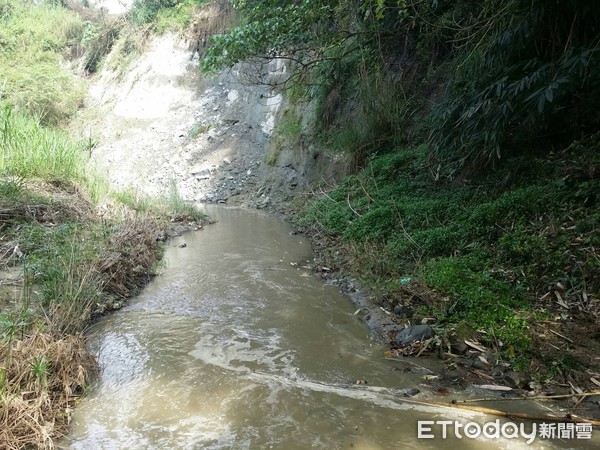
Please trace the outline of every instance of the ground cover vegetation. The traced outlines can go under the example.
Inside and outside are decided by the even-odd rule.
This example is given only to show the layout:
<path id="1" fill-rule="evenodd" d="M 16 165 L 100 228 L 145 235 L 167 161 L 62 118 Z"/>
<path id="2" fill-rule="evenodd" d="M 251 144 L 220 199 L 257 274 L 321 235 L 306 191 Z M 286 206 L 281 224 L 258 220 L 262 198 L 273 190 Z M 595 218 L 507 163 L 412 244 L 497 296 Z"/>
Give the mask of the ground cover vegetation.
<path id="1" fill-rule="evenodd" d="M 323 151 L 348 159 L 350 175 L 335 186 L 321 186 L 305 207 L 300 223 L 331 244 L 322 249 L 327 265 L 349 271 L 374 290 L 384 309 L 397 312 L 397 321 L 415 323 L 432 320 L 441 338 L 438 343 L 446 352 L 457 335 L 493 350 L 496 360 L 528 373 L 537 380 L 559 379 L 585 384 L 599 372 L 593 356 L 597 348 L 599 281 L 599 141 L 600 61 L 599 57 L 600 1 L 574 1 L 523 0 L 470 2 L 465 0 L 269 1 L 238 0 L 231 3 L 240 11 L 240 25 L 214 37 L 201 65 L 206 73 L 243 61 L 254 61 L 258 67 L 274 57 L 288 61 L 288 77 L 276 79 L 291 101 L 287 117 L 297 117 L 293 139 L 315 135 Z M 456 345 L 450 352 L 465 351 Z"/>
<path id="2" fill-rule="evenodd" d="M 102 14 L 81 5 L 55 2 L 28 3 L 17 0 L 1 0 L 0 5 L 0 448 L 52 447 L 68 427 L 72 408 L 87 387 L 95 369 L 94 359 L 87 352 L 82 333 L 94 319 L 106 311 L 118 308 L 144 285 L 156 271 L 162 248 L 156 238 L 174 221 L 202 221 L 206 216 L 181 200 L 175 188 L 163 199 L 148 199 L 131 192 L 115 192 L 87 165 L 93 141 L 76 141 L 63 130 L 82 104 L 85 92 L 85 75 L 98 68 L 99 54 L 105 54 L 115 22 L 103 18 Z"/>

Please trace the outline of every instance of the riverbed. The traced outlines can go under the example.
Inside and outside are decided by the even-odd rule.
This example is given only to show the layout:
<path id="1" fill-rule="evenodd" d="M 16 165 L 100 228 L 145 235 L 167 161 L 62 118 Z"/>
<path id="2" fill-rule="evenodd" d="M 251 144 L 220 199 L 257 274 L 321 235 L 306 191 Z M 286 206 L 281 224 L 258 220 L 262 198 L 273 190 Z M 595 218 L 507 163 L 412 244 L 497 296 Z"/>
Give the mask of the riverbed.
<path id="1" fill-rule="evenodd" d="M 65 444 L 75 449 L 125 448 L 254 449 L 270 448 L 293 449 L 322 448 L 388 449 L 413 448 L 543 448 L 548 446 L 527 446 L 523 440 L 467 439 L 417 439 L 418 420 L 455 420 L 481 423 L 497 419 L 473 413 L 406 403 L 402 393 L 421 384 L 429 370 L 436 371 L 439 362 L 426 359 L 417 361 L 419 366 L 384 359 L 385 347 L 372 339 L 351 301 L 313 275 L 309 265 L 312 258 L 310 242 L 305 237 L 292 234 L 289 226 L 264 212 L 215 206 L 208 212 L 217 223 L 169 241 L 163 273 L 123 309 L 101 319 L 90 332 L 90 345 L 100 364 L 99 379 L 74 412 L 71 435 Z M 558 447 L 584 448 L 587 442 L 563 441 Z"/>

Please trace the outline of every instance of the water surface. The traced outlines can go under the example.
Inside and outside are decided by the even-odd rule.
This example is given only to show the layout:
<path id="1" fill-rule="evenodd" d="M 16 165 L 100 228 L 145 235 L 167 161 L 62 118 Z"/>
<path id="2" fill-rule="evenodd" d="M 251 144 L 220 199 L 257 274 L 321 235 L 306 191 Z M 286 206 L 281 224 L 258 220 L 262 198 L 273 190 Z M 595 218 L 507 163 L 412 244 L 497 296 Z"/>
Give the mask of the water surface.
<path id="1" fill-rule="evenodd" d="M 353 304 L 333 287 L 324 284 L 302 265 L 311 258 L 311 248 L 305 237 L 291 235 L 289 226 L 266 214 L 239 209 L 216 208 L 209 213 L 218 223 L 172 241 L 166 253 L 166 269 L 139 296 L 123 309 L 102 319 L 94 328 L 91 343 L 98 356 L 102 372 L 97 384 L 76 410 L 69 444 L 72 448 L 259 449 L 355 448 L 364 449 L 446 448 L 451 449 L 530 448 L 522 442 L 456 439 L 417 440 L 417 420 L 495 420 L 479 415 L 407 404 L 400 395 L 375 389 L 380 386 L 400 391 L 422 384 L 423 373 L 402 371 L 411 365 L 384 360 L 383 347 L 369 339 L 366 327 L 354 313 Z M 368 380 L 367 387 L 353 385 L 354 380 Z M 418 360 L 419 364 L 434 366 L 436 361 Z M 569 447 L 573 440 L 559 445 Z"/>

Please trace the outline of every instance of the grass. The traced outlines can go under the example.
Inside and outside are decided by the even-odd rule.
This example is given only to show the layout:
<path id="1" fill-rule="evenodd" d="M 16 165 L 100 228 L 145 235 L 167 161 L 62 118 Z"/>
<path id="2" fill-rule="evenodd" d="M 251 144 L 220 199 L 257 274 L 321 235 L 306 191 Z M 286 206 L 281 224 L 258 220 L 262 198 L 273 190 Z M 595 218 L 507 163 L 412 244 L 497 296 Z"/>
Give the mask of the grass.
<path id="1" fill-rule="evenodd" d="M 89 378 L 95 367 L 94 362 L 86 350 L 83 340 L 74 336 L 58 337 L 42 332 L 34 332 L 19 340 L 16 346 L 0 345 L 0 360 L 4 362 L 0 368 L 0 433 L 0 442 L 4 448 L 54 448 L 53 437 L 60 435 L 66 431 L 72 409 L 88 382 Z M 12 357 L 7 353 L 12 351 Z"/>
<path id="2" fill-rule="evenodd" d="M 179 193 L 175 181 L 171 181 L 168 195 L 163 202 L 163 206 L 166 210 L 171 218 L 172 221 L 197 221 L 199 222 L 208 220 L 208 216 L 204 213 L 195 205 L 184 200 Z"/>
<path id="3" fill-rule="evenodd" d="M 169 191 L 166 195 L 156 198 L 151 198 L 144 194 L 140 194 L 137 190 L 131 188 L 119 191 L 113 191 L 109 194 L 121 204 L 134 211 L 139 215 L 147 215 L 159 218 L 166 218 L 171 222 L 203 222 L 209 220 L 209 217 L 194 204 L 183 199 L 179 193 L 177 187 L 176 182 L 172 180 L 169 187 Z"/>
<path id="4" fill-rule="evenodd" d="M 70 410 L 87 386 L 89 374 L 94 368 L 94 362 L 87 352 L 82 334 L 93 318 L 117 307 L 137 292 L 152 277 L 162 246 L 156 241 L 156 232 L 163 226 L 148 217 L 135 217 L 125 220 L 100 219 L 95 213 L 95 207 L 76 185 L 63 182 L 58 186 L 36 179 L 13 178 L 0 179 L 0 192 L 8 194 L 0 197 L 0 269 L 17 268 L 23 272 L 20 299 L 12 309 L 0 312 L 0 447 L 15 448 L 33 447 L 52 448 L 54 439 L 68 428 Z"/>
<path id="5" fill-rule="evenodd" d="M 199 6 L 209 2 L 206 0 L 175 0 L 171 1 L 157 0 L 136 0 L 128 15 L 130 22 L 137 26 L 143 26 L 151 23 L 156 32 L 161 34 L 167 31 L 173 31 L 182 32 L 190 25 L 193 19 L 193 15 Z"/>
<path id="6" fill-rule="evenodd" d="M 154 274 L 163 247 L 156 238 L 175 221 L 203 221 L 207 217 L 190 203 L 183 201 L 174 183 L 165 198 L 151 200 L 132 191 L 114 192 L 106 181 L 88 168 L 88 159 L 94 140 L 75 142 L 61 129 L 80 105 L 84 89 L 66 63 L 74 49 L 82 58 L 81 63 L 86 72 L 97 71 L 123 25 L 106 26 L 93 22 L 84 22 L 74 13 L 48 3 L 33 4 L 12 0 L 0 0 L 0 271 L 21 272 L 18 298 L 9 309 L 0 309 L 0 448 L 51 448 L 68 427 L 71 409 L 83 392 L 96 365 L 86 350 L 82 333 L 94 318 L 123 304 L 124 300 L 136 294 Z M 124 35 L 117 43 L 119 54 L 134 54 L 142 43 L 143 31 Z M 110 207 L 99 217 L 100 204 Z"/>
<path id="7" fill-rule="evenodd" d="M 84 93 L 83 84 L 65 66 L 64 61 L 71 48 L 81 43 L 84 27 L 83 23 L 79 16 L 71 11 L 47 2 L 36 5 L 15 0 L 0 0 L 0 99 L 17 110 L 24 111 L 36 117 L 44 124 L 58 124 L 63 122 L 76 112 L 81 103 Z"/>
<path id="8" fill-rule="evenodd" d="M 577 303 L 600 292 L 598 245 L 600 241 L 599 189 L 600 145 L 597 135 L 590 139 L 576 143 L 566 150 L 548 155 L 529 154 L 508 159 L 500 167 L 481 176 L 452 180 L 446 179 L 428 159 L 428 150 L 425 146 L 372 157 L 363 170 L 345 179 L 337 188 L 309 204 L 300 220 L 301 224 L 341 240 L 346 251 L 333 255 L 333 263 L 347 267 L 365 283 L 393 304 L 406 301 L 406 291 L 400 280 L 412 278 L 410 288 L 422 291 L 412 308 L 420 312 L 416 317 L 436 317 L 439 323 L 449 328 L 465 321 L 474 329 L 482 332 L 482 340 L 500 350 L 500 355 L 522 367 L 536 350 L 531 347 L 531 336 L 536 323 L 555 309 L 553 301 L 540 302 L 540 298 L 556 289 L 557 284 L 563 287 L 566 303 Z"/>
<path id="9" fill-rule="evenodd" d="M 15 111 L 10 106 L 2 106 L 0 110 L 0 141 L 2 145 L 0 152 L 0 173 L 8 173 L 14 176 L 26 178 L 34 178 L 82 181 L 86 179 L 86 161 L 85 144 L 73 142 L 65 132 L 43 127 L 39 120 Z"/>

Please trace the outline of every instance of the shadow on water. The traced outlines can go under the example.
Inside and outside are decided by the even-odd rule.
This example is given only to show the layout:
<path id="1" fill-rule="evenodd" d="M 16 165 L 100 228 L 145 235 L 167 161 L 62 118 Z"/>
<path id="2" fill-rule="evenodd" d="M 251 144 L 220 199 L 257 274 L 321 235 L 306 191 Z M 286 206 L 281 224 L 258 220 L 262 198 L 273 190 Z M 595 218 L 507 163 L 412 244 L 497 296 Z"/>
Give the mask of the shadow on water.
<path id="1" fill-rule="evenodd" d="M 387 449 L 396 448 L 541 448 L 513 440 L 445 439 L 417 440 L 417 420 L 456 420 L 482 422 L 495 419 L 464 412 L 406 404 L 400 395 L 371 387 L 408 389 L 421 383 L 423 374 L 400 371 L 397 364 L 383 359 L 383 348 L 368 338 L 366 328 L 354 314 L 353 305 L 334 288 L 323 284 L 301 264 L 311 258 L 311 248 L 305 237 L 291 235 L 289 227 L 267 214 L 239 209 L 215 208 L 209 212 L 218 223 L 176 239 L 166 251 L 166 270 L 126 307 L 102 320 L 94 327 L 91 343 L 99 358 L 102 373 L 96 385 L 75 411 L 71 436 L 66 444 L 78 449 L 103 448 L 144 448 L 235 449 L 272 448 L 292 449 L 323 448 Z M 356 379 L 367 379 L 368 387 L 352 386 Z M 419 361 L 434 367 L 437 361 Z M 560 447 L 572 447 L 567 440 Z"/>

